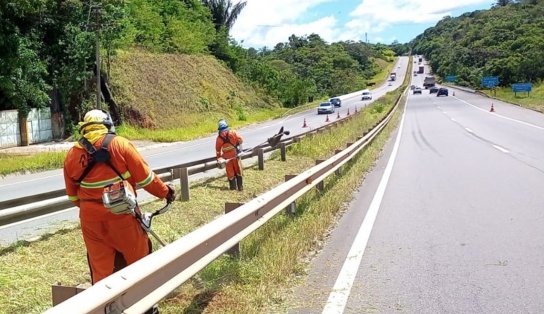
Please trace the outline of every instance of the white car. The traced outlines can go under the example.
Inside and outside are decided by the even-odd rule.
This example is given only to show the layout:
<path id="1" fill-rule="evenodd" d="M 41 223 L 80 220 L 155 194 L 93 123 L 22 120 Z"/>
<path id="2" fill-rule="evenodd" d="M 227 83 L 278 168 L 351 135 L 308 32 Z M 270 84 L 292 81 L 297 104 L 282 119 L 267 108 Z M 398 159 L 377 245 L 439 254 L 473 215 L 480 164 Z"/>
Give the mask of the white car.
<path id="1" fill-rule="evenodd" d="M 363 90 L 361 100 L 372 100 L 372 92 L 369 90 Z"/>
<path id="2" fill-rule="evenodd" d="M 334 113 L 335 111 L 335 105 L 330 102 L 322 102 L 317 109 L 317 113 L 319 114 L 324 113 Z"/>

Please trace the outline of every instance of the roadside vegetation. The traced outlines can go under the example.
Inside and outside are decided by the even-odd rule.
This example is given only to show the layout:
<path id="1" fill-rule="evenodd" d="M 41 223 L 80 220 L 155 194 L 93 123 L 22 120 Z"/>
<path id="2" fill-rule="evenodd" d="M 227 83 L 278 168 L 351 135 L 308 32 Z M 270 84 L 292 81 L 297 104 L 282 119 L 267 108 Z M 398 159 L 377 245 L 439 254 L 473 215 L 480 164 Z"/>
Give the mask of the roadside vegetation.
<path id="1" fill-rule="evenodd" d="M 543 113 L 544 113 L 544 86 L 543 82 L 538 84 L 533 84 L 532 90 L 529 94 L 525 92 L 518 92 L 517 95 L 514 94 L 511 87 L 502 87 L 495 89 L 495 91 L 486 90 L 482 90 L 485 94 L 491 97 L 495 97 L 501 100 Z"/>
<path id="2" fill-rule="evenodd" d="M 351 199 L 353 190 L 359 185 L 378 157 L 383 146 L 396 126 L 401 110 L 399 110 L 392 122 L 360 155 L 343 167 L 341 176 L 331 176 L 325 180 L 324 192 L 311 191 L 297 201 L 297 213 L 293 216 L 280 214 L 241 242 L 241 255 L 239 260 L 225 256 L 215 261 L 160 304 L 161 313 L 180 313 L 181 309 L 186 313 L 200 312 L 219 313 L 256 313 L 282 311 L 287 307 L 289 294 L 285 287 L 291 284 L 296 276 L 303 274 L 308 259 L 326 237 L 326 232 L 341 212 L 345 203 Z M 224 177 L 195 182 L 191 188 L 192 199 L 187 202 L 175 202 L 172 210 L 154 219 L 154 229 L 164 241 L 171 242 L 222 214 L 224 202 L 245 202 L 283 182 L 285 175 L 299 173 L 315 164 L 315 160 L 330 157 L 336 149 L 343 149 L 346 142 L 353 142 L 386 114 L 404 88 L 382 97 L 344 124 L 328 131 L 305 138 L 301 142 L 289 147 L 286 162 L 280 162 L 277 154 L 265 163 L 265 173 L 253 167 L 245 169 L 245 192 L 229 191 Z M 0 249 L 0 294 L 4 296 L 0 301 L 0 312 L 11 313 L 40 313 L 51 306 L 50 294 L 51 284 L 60 282 L 64 285 L 77 285 L 88 281 L 89 273 L 85 257 L 84 247 L 78 225 L 71 225 L 33 242 L 22 242 Z M 152 211 L 161 206 L 163 202 L 153 202 L 143 206 L 145 211 Z"/>
<path id="3" fill-rule="evenodd" d="M 415 54 L 423 54 L 430 62 L 433 72 L 443 78 L 449 75 L 456 75 L 458 84 L 475 88 L 479 88 L 481 78 L 485 76 L 498 76 L 500 85 L 507 88 L 513 83 L 525 83 L 530 82 L 536 85 L 544 79 L 544 1 L 540 0 L 498 1 L 490 10 L 482 10 L 466 13 L 458 17 L 445 17 L 434 26 L 425 30 L 423 34 L 416 37 L 410 44 Z"/>

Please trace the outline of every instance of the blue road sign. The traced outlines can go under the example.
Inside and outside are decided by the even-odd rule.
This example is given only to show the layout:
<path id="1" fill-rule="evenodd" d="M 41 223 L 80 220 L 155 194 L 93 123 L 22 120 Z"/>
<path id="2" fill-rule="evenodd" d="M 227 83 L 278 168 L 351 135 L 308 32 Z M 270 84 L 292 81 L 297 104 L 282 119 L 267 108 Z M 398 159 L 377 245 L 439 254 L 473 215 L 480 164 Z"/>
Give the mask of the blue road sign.
<path id="1" fill-rule="evenodd" d="M 488 88 L 492 88 L 497 86 L 499 82 L 498 77 L 494 76 L 495 77 L 483 77 L 481 80 L 481 85 Z"/>
<path id="2" fill-rule="evenodd" d="M 512 90 L 514 93 L 519 92 L 530 92 L 532 89 L 532 84 L 530 83 L 515 83 L 517 84 L 512 84 Z"/>
<path id="3" fill-rule="evenodd" d="M 455 82 L 457 79 L 458 78 L 454 75 L 447 75 L 445 78 L 447 82 Z"/>

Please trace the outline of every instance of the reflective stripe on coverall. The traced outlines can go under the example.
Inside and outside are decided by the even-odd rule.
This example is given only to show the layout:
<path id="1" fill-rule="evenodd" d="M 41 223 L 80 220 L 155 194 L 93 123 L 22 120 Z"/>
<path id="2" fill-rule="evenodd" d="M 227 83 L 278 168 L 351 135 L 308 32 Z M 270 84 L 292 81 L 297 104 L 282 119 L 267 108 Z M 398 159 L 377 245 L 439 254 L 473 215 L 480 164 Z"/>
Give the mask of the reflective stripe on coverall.
<path id="1" fill-rule="evenodd" d="M 102 199 L 103 188 L 109 184 L 122 180 L 106 163 L 97 163 L 79 185 L 77 181 L 83 172 L 88 162 L 89 155 L 83 148 L 75 146 L 68 151 L 64 164 L 64 176 L 67 194 L 69 198 L 75 205 L 80 207 L 80 218 L 83 237 L 87 249 L 93 284 L 108 276 L 114 272 L 115 256 L 121 253 L 127 265 L 128 265 L 149 254 L 151 250 L 149 238 L 136 219 L 130 214 L 115 215 L 103 206 Z M 133 145 L 126 139 L 116 135 L 108 146 L 112 164 L 133 187 L 141 187 L 158 198 L 165 198 L 168 193 L 168 188 L 151 170 Z M 100 149 L 104 136 L 102 136 L 92 144 L 96 149 Z"/>
<path id="2" fill-rule="evenodd" d="M 216 155 L 217 159 L 222 158 L 226 160 L 230 160 L 226 163 L 225 169 L 227 174 L 228 179 L 231 180 L 235 178 L 235 176 L 242 176 L 243 174 L 241 165 L 241 161 L 237 158 L 236 146 L 243 143 L 243 139 L 236 131 L 232 130 L 227 130 L 229 131 L 224 131 L 219 134 L 216 140 Z"/>

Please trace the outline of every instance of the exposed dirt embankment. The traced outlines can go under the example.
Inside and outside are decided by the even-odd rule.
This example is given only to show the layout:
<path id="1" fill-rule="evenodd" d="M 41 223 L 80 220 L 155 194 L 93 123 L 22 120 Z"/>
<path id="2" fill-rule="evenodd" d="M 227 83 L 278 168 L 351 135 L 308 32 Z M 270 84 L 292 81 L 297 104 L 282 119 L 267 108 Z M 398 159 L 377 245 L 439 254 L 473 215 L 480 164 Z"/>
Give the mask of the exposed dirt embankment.
<path id="1" fill-rule="evenodd" d="M 110 81 L 114 98 L 119 106 L 124 118 L 124 122 L 136 126 L 148 128 L 166 128 L 183 127 L 195 125 L 204 117 L 212 119 L 235 116 L 237 112 L 250 112 L 256 109 L 274 107 L 279 105 L 264 95 L 259 93 L 239 80 L 230 70 L 214 58 L 210 56 L 183 55 L 173 54 L 156 54 L 138 51 L 134 52 L 119 51 L 112 65 Z"/>

